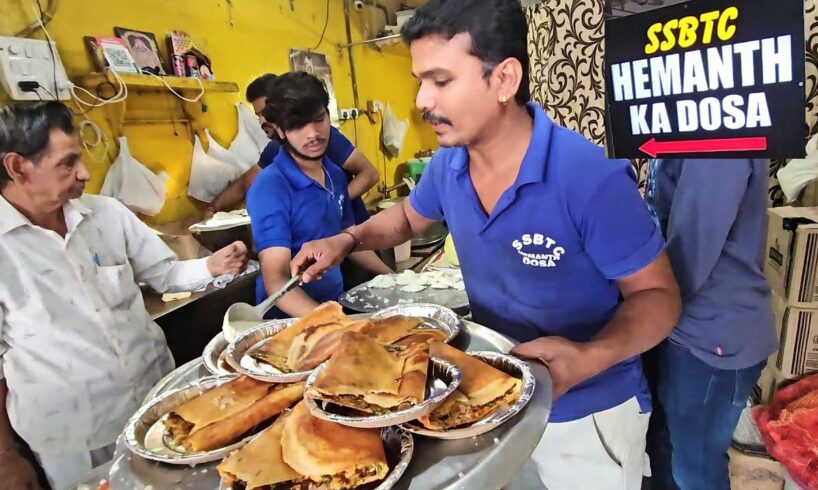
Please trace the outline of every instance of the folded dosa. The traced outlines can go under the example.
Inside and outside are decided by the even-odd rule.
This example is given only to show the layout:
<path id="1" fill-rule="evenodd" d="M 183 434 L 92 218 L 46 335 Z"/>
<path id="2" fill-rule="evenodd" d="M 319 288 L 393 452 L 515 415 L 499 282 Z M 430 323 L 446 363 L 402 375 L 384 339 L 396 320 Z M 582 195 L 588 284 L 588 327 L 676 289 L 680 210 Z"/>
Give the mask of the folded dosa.
<path id="1" fill-rule="evenodd" d="M 294 372 L 305 371 L 313 369 L 328 359 L 339 346 L 344 333 L 353 331 L 360 332 L 371 327 L 371 322 L 367 320 L 349 321 L 312 326 L 308 328 L 294 338 L 288 352 L 288 368 Z"/>
<path id="2" fill-rule="evenodd" d="M 287 363 L 289 349 L 296 336 L 313 326 L 344 322 L 349 318 L 343 313 L 341 305 L 336 302 L 328 302 L 319 306 L 309 314 L 297 320 L 294 324 L 278 333 L 260 347 L 250 352 L 250 356 L 262 362 L 268 363 L 283 372 L 292 372 Z"/>
<path id="3" fill-rule="evenodd" d="M 176 444 L 191 452 L 198 452 L 212 450 L 232 443 L 261 423 L 265 422 L 300 400 L 303 394 L 304 383 L 286 384 L 270 384 L 242 376 L 234 380 L 211 390 L 183 404 L 170 413 L 164 424 L 167 436 Z"/>
<path id="4" fill-rule="evenodd" d="M 427 328 L 418 330 L 417 332 L 402 338 L 400 340 L 393 342 L 393 345 L 400 346 L 407 346 L 413 343 L 424 342 L 422 343 L 442 342 L 448 337 L 442 330 Z"/>
<path id="5" fill-rule="evenodd" d="M 435 342 L 430 345 L 430 355 L 450 362 L 460 369 L 462 377 L 461 385 L 443 403 L 427 416 L 420 418 L 421 423 L 428 428 L 435 430 L 443 430 L 473 423 L 491 414 L 502 407 L 511 405 L 519 398 L 522 381 L 499 370 L 480 360 L 442 342 Z"/>
<path id="6" fill-rule="evenodd" d="M 386 476 L 389 470 L 379 429 L 365 429 L 349 427 L 322 420 L 312 416 L 302 401 L 291 411 L 285 422 L 281 442 L 284 462 L 296 472 L 304 475 L 323 489 L 338 490 L 354 488 L 364 484 L 382 479 Z"/>
<path id="7" fill-rule="evenodd" d="M 357 332 L 349 332 L 344 334 L 338 349 L 332 356 L 308 392 L 311 397 L 369 413 L 380 414 L 402 410 L 418 404 L 424 399 L 425 394 L 429 354 L 429 346 L 425 343 L 416 343 L 406 347 L 387 346 Z"/>
<path id="8" fill-rule="evenodd" d="M 230 454 L 217 468 L 219 473 L 227 485 L 236 490 L 237 485 L 245 490 L 292 490 L 301 489 L 305 478 L 285 463 L 282 454 L 281 440 L 285 422 L 290 414 L 283 414 L 277 418 L 274 423 L 257 437 L 240 449 Z"/>
<path id="9" fill-rule="evenodd" d="M 403 344 L 408 345 L 410 343 L 403 340 L 409 337 L 413 337 L 412 341 L 416 341 L 445 340 L 447 336 L 445 332 L 432 328 L 423 328 L 423 319 L 398 315 L 372 322 L 372 326 L 363 331 L 372 338 L 382 343 L 391 344 Z M 424 337 L 415 337 L 420 334 Z"/>

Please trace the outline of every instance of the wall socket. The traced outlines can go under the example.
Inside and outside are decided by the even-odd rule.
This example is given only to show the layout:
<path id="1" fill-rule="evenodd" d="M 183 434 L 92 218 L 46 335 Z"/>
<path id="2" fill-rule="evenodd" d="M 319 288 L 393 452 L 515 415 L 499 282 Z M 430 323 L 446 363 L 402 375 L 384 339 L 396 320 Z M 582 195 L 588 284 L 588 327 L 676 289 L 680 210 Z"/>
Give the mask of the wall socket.
<path id="1" fill-rule="evenodd" d="M 339 114 L 339 120 L 344 121 L 355 119 L 360 116 L 360 111 L 356 108 L 342 108 L 338 110 Z"/>
<path id="2" fill-rule="evenodd" d="M 14 100 L 36 100 L 49 99 L 56 97 L 63 101 L 71 98 L 69 89 L 72 84 L 68 79 L 58 53 L 56 44 L 52 42 L 50 50 L 47 41 L 12 37 L 0 37 L 0 83 L 7 94 Z M 33 91 L 23 91 L 26 86 L 37 86 L 42 87 Z M 52 61 L 52 51 L 54 56 Z"/>

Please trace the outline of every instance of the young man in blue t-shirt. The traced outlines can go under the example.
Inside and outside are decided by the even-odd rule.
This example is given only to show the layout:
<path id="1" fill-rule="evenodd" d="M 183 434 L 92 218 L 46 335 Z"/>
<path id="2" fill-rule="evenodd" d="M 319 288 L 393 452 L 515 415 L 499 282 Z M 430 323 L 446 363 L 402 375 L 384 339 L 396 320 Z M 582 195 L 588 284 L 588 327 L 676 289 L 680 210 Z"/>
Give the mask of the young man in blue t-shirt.
<path id="1" fill-rule="evenodd" d="M 272 163 L 280 148 L 281 144 L 275 136 L 274 126 L 265 119 L 262 113 L 266 103 L 268 90 L 277 77 L 268 73 L 252 81 L 246 89 L 246 99 L 252 105 L 262 127 L 270 141 L 259 157 L 259 161 L 233 182 L 210 203 L 205 213 L 205 219 L 219 211 L 231 208 L 241 202 L 261 169 Z M 360 151 L 336 128 L 331 127 L 326 154 L 331 161 L 342 168 L 348 181 L 348 191 L 352 200 L 353 215 L 357 225 L 369 218 L 362 196 L 378 183 L 379 177 L 378 171 Z"/>
<path id="2" fill-rule="evenodd" d="M 251 218 L 253 235 L 262 270 L 257 283 L 257 301 L 261 302 L 271 293 L 276 291 L 290 279 L 290 260 L 305 242 L 331 236 L 354 224 L 346 177 L 340 167 L 326 157 L 330 138 L 329 97 L 322 83 L 312 75 L 302 72 L 293 72 L 278 77 L 270 86 L 263 115 L 272 124 L 282 147 L 271 163 L 259 173 L 248 192 L 247 208 Z M 290 292 L 281 299 L 267 317 L 298 317 L 306 315 L 322 302 L 336 299 L 344 292 L 340 269 L 335 267 L 325 271 L 322 278 Z M 392 272 L 372 251 L 351 254 L 350 259 L 376 274 Z"/>
<path id="3" fill-rule="evenodd" d="M 526 18 L 518 0 L 430 0 L 403 28 L 403 38 L 409 43 L 415 75 L 420 83 L 416 102 L 444 148 L 437 153 L 408 200 L 339 235 L 304 245 L 290 266 L 310 280 L 337 263 L 351 250 L 376 249 L 397 244 L 445 217 L 456 245 L 474 320 L 520 341 L 512 353 L 548 364 L 553 380 L 555 401 L 549 424 L 532 458 L 544 486 L 551 490 L 576 489 L 640 489 L 643 472 L 646 433 L 651 406 L 639 356 L 668 336 L 680 313 L 680 299 L 661 235 L 637 189 L 629 162 L 606 160 L 602 150 L 575 133 L 554 124 L 537 104 L 529 103 Z"/>

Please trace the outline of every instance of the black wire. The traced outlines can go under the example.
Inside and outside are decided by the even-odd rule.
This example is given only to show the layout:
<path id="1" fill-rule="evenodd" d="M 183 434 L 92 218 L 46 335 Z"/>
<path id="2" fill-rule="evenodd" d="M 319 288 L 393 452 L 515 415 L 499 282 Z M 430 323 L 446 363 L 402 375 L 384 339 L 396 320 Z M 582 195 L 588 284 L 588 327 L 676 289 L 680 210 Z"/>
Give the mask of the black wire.
<path id="1" fill-rule="evenodd" d="M 42 89 L 50 96 L 55 100 L 57 100 L 57 99 L 52 92 L 47 89 L 47 88 L 43 86 L 39 86 L 38 89 Z M 38 91 L 35 91 L 35 92 L 38 96 L 42 100 Z"/>
<path id="2" fill-rule="evenodd" d="M 46 90 L 52 96 L 54 100 L 58 100 L 57 96 L 53 95 L 58 93 L 58 89 L 56 67 L 56 57 L 52 45 L 51 41 L 49 39 L 48 35 L 46 35 L 46 42 L 48 46 L 52 61 L 52 70 L 54 90 L 54 94 Z M 38 7 L 39 15 L 41 26 L 45 35 L 45 29 L 44 12 L 40 3 L 40 0 L 35 0 Z"/>
<path id="3" fill-rule="evenodd" d="M 310 50 L 315 50 L 319 48 L 322 43 L 328 26 L 330 9 L 330 2 L 331 1 L 327 0 L 326 5 L 326 14 L 325 23 L 319 40 L 317 45 Z"/>

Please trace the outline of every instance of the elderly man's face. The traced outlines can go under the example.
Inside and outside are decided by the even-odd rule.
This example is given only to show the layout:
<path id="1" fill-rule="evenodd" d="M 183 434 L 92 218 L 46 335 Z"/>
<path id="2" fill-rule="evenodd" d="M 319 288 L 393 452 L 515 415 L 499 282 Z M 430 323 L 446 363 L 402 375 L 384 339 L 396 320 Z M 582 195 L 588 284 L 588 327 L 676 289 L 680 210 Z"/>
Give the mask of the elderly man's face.
<path id="1" fill-rule="evenodd" d="M 49 133 L 49 144 L 36 161 L 32 160 L 25 165 L 25 175 L 21 182 L 16 182 L 24 187 L 27 193 L 39 202 L 61 206 L 71 199 L 79 197 L 91 176 L 81 160 L 81 148 L 78 134 L 69 134 L 60 129 L 52 129 Z"/>

